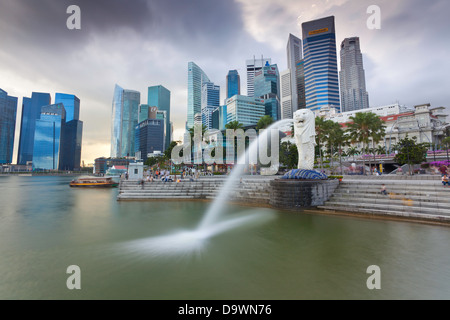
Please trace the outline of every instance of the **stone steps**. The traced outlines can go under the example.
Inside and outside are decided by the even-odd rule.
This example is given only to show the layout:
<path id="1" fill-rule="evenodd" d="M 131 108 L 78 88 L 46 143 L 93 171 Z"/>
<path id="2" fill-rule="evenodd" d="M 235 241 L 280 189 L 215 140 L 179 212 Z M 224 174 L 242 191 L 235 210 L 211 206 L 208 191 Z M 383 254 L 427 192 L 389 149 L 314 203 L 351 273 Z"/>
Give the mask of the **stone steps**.
<path id="1" fill-rule="evenodd" d="M 415 217 L 422 219 L 443 220 L 450 219 L 450 188 L 444 188 L 439 181 L 369 181 L 360 180 L 362 181 L 343 181 L 336 190 L 333 195 L 320 209 L 331 211 L 336 211 L 357 212 L 378 215 L 401 216 Z M 388 195 L 382 195 L 380 192 L 382 184 L 385 184 Z"/>

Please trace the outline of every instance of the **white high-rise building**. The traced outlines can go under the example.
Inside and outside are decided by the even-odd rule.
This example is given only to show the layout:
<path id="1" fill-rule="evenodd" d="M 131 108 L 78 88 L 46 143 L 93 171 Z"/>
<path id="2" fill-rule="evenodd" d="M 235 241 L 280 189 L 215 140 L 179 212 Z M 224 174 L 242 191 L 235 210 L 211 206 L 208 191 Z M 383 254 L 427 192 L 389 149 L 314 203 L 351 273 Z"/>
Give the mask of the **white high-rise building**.
<path id="1" fill-rule="evenodd" d="M 302 58 L 302 41 L 297 37 L 289 33 L 289 37 L 287 45 L 287 59 L 288 69 L 290 70 L 291 84 L 291 97 L 292 113 L 298 109 L 298 94 L 297 85 L 296 68 L 297 64 Z M 289 117 L 292 118 L 292 115 Z"/>
<path id="2" fill-rule="evenodd" d="M 281 119 L 292 119 L 293 115 L 292 95 L 291 74 L 290 70 L 288 69 L 280 73 L 281 85 L 281 93 L 280 97 L 281 105 Z"/>
<path id="3" fill-rule="evenodd" d="M 246 59 L 247 77 L 247 96 L 252 97 L 254 96 L 254 84 L 255 72 L 262 69 L 265 65 L 271 65 L 271 59 L 269 58 L 264 58 L 262 55 L 261 59 L 256 59 L 254 56 L 253 59 L 247 60 Z"/>
<path id="4" fill-rule="evenodd" d="M 341 45 L 340 57 L 341 62 L 340 81 L 341 100 L 342 112 L 349 112 L 369 108 L 369 103 L 368 94 L 366 90 L 365 77 L 365 72 L 363 66 L 363 60 L 360 48 L 360 42 L 358 37 L 353 37 L 344 39 Z"/>

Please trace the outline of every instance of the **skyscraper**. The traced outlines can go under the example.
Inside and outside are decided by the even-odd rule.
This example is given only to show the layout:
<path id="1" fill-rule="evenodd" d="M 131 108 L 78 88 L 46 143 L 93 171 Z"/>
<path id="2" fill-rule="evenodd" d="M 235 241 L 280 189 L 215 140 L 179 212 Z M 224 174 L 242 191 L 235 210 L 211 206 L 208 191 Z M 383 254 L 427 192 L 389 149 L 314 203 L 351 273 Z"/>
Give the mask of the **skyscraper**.
<path id="1" fill-rule="evenodd" d="M 83 122 L 79 120 L 80 108 L 80 99 L 76 96 L 72 94 L 56 93 L 55 96 L 55 104 L 62 103 L 66 113 L 66 117 L 65 121 L 66 123 L 64 131 L 65 136 L 64 139 L 65 141 L 62 152 L 63 154 L 61 166 L 62 170 L 76 170 L 80 169 Z"/>
<path id="2" fill-rule="evenodd" d="M 295 107 L 294 105 L 293 112 L 296 108 L 297 110 L 301 109 L 305 109 L 306 107 L 305 83 L 304 64 L 304 58 L 296 63 L 295 73 L 296 77 L 296 82 L 297 102 L 297 106 Z"/>
<path id="3" fill-rule="evenodd" d="M 265 101 L 265 115 L 268 115 L 272 117 L 274 121 L 278 121 L 280 119 L 279 102 L 280 85 L 278 68 L 276 64 L 272 65 L 267 64 L 261 69 L 255 72 L 254 87 L 254 97 L 264 99 Z"/>
<path id="4" fill-rule="evenodd" d="M 246 61 L 247 75 L 247 96 L 252 97 L 254 96 L 254 80 L 256 71 L 260 70 L 267 64 L 271 65 L 271 59 L 269 58 L 264 58 L 262 55 L 261 59 L 257 59 L 254 57 L 251 59 Z"/>
<path id="5" fill-rule="evenodd" d="M 135 153 L 140 152 L 142 161 L 146 161 L 148 159 L 148 155 L 158 151 L 162 153 L 164 150 L 164 132 L 165 128 L 163 119 L 150 118 L 143 121 L 136 126 L 135 131 L 135 138 L 136 142 L 135 147 Z"/>
<path id="6" fill-rule="evenodd" d="M 228 99 L 235 95 L 240 95 L 240 77 L 237 70 L 230 70 L 226 78 L 227 88 L 226 87 L 227 96 L 226 98 Z"/>
<path id="7" fill-rule="evenodd" d="M 292 94 L 291 77 L 291 73 L 290 68 L 280 73 L 280 77 L 281 87 L 280 91 L 281 117 L 283 119 L 292 119 L 293 115 Z"/>
<path id="8" fill-rule="evenodd" d="M 117 85 L 115 87 L 112 108 L 111 142 L 111 157 L 118 158 L 130 156 L 134 156 L 135 148 L 135 128 L 138 123 L 138 116 L 139 114 L 138 109 L 140 102 L 140 93 L 132 90 L 126 90 Z"/>
<path id="9" fill-rule="evenodd" d="M 241 123 L 245 126 L 252 126 L 256 125 L 261 118 L 265 115 L 265 101 L 261 99 L 239 95 L 236 95 L 226 101 L 227 123 L 234 121 L 237 121 Z"/>
<path id="10" fill-rule="evenodd" d="M 298 109 L 298 97 L 297 86 L 296 67 L 297 63 L 302 59 L 302 41 L 297 37 L 289 33 L 289 37 L 287 45 L 287 64 L 290 71 L 291 81 L 290 80 L 291 86 L 291 103 L 293 107 L 293 112 Z"/>
<path id="11" fill-rule="evenodd" d="M 172 133 L 171 122 L 171 114 L 170 109 L 171 101 L 170 103 L 171 97 L 171 93 L 168 89 L 161 85 L 156 86 L 152 86 L 148 88 L 148 105 L 157 107 L 161 111 L 166 111 L 166 115 L 165 142 L 165 148 L 168 148 L 172 140 L 171 131 Z"/>
<path id="12" fill-rule="evenodd" d="M 66 122 L 69 122 L 73 120 L 79 120 L 80 106 L 80 99 L 74 95 L 72 94 L 56 93 L 55 96 L 55 104 L 62 103 L 63 103 L 66 113 Z"/>
<path id="13" fill-rule="evenodd" d="M 41 108 L 44 106 L 50 105 L 51 101 L 51 97 L 49 93 L 39 93 L 33 92 L 31 98 L 24 97 L 23 99 L 21 121 L 18 156 L 17 162 L 21 165 L 26 165 L 26 163 L 33 160 L 34 139 L 35 133 L 36 120 L 40 118 Z"/>
<path id="14" fill-rule="evenodd" d="M 340 80 L 340 86 L 342 106 L 342 112 L 346 112 L 370 108 L 369 107 L 369 103 L 368 94 L 366 90 L 365 73 L 363 66 L 363 60 L 360 48 L 360 42 L 358 37 L 353 37 L 344 39 L 341 45 L 340 58 L 341 63 Z"/>
<path id="15" fill-rule="evenodd" d="M 194 125 L 194 118 L 196 114 L 201 114 L 201 101 L 202 83 L 210 81 L 208 77 L 204 71 L 198 66 L 193 62 L 188 62 L 188 99 L 187 122 L 187 129 L 191 129 Z"/>
<path id="16" fill-rule="evenodd" d="M 65 119 L 66 115 L 63 103 L 59 103 L 42 107 L 40 117 L 36 122 L 33 149 L 33 169 L 38 170 L 63 170 L 63 164 L 65 155 L 63 149 L 66 142 L 64 133 L 65 129 Z"/>
<path id="17" fill-rule="evenodd" d="M 0 164 L 11 164 L 12 162 L 14 144 L 14 140 L 16 121 L 17 108 L 18 98 L 10 96 L 4 90 L 0 89 Z"/>
<path id="18" fill-rule="evenodd" d="M 305 86 L 305 92 L 306 108 L 317 112 L 322 106 L 332 106 L 340 110 L 339 86 L 337 64 L 335 28 L 335 20 L 334 16 L 328 17 L 308 22 L 302 24 L 303 40 Z"/>
<path id="19" fill-rule="evenodd" d="M 202 124 L 205 125 L 207 129 L 212 129 L 212 113 L 220 104 L 220 86 L 216 85 L 212 82 L 204 82 L 202 85 L 202 101 L 201 106 L 202 120 Z"/>

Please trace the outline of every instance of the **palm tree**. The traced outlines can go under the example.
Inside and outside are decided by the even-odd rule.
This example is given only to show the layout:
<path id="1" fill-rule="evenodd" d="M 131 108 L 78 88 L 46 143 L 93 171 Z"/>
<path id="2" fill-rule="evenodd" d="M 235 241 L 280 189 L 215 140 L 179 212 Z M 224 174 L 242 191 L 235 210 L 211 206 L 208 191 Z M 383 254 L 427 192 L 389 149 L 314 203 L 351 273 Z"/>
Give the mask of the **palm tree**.
<path id="1" fill-rule="evenodd" d="M 339 157 L 340 169 L 340 174 L 343 175 L 342 160 L 342 148 L 348 145 L 349 145 L 349 137 L 338 123 L 336 123 L 337 125 L 333 127 L 332 139 L 334 143 L 338 148 Z"/>
<path id="2" fill-rule="evenodd" d="M 256 126 L 257 131 L 258 130 L 265 129 L 271 125 L 274 122 L 272 117 L 268 115 L 264 115 L 266 116 L 261 117 Z"/>
<path id="3" fill-rule="evenodd" d="M 243 129 L 244 127 L 244 125 L 238 121 L 232 121 L 228 123 L 225 126 L 226 129 L 234 130 Z"/>
<path id="4" fill-rule="evenodd" d="M 446 145 L 447 155 L 447 161 L 450 161 L 449 158 L 449 149 L 450 141 L 450 137 L 445 137 L 447 138 L 443 139 L 442 143 Z"/>
<path id="5" fill-rule="evenodd" d="M 352 147 L 347 150 L 347 155 L 349 156 L 353 156 L 353 162 L 357 161 L 355 159 L 356 154 L 357 155 L 359 155 L 359 152 L 357 148 L 356 147 Z"/>
<path id="6" fill-rule="evenodd" d="M 362 143 L 363 147 L 363 151 L 367 149 L 371 138 L 375 141 L 379 140 L 384 131 L 383 121 L 379 117 L 373 113 L 358 113 L 349 119 L 353 122 L 348 125 L 349 129 L 350 139 L 352 143 Z M 364 174 L 366 174 L 365 163 L 364 157 L 363 160 Z"/>
<path id="7" fill-rule="evenodd" d="M 380 145 L 380 146 L 377 147 L 375 151 L 378 155 L 382 155 L 386 154 L 387 150 L 386 152 L 386 148 Z"/>
<path id="8" fill-rule="evenodd" d="M 196 129 L 199 130 L 201 125 L 202 137 L 204 136 L 206 131 L 207 131 L 207 129 L 206 125 L 200 124 L 202 125 L 198 124 L 197 124 L 195 125 L 188 130 L 190 134 L 191 138 L 192 139 L 193 139 L 195 132 Z"/>
<path id="9" fill-rule="evenodd" d="M 326 122 L 323 118 L 319 117 L 316 117 L 315 121 L 316 137 L 318 148 L 319 149 L 320 163 L 321 170 L 323 170 L 323 166 L 322 147 L 322 143 L 324 140 L 324 138 L 326 130 Z"/>

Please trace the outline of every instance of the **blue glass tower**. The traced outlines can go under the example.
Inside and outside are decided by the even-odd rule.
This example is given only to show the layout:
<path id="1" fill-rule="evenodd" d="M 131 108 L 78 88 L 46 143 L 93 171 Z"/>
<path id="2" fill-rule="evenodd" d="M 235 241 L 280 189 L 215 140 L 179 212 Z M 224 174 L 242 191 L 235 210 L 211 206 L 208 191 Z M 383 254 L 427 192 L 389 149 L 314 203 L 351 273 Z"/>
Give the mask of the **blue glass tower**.
<path id="1" fill-rule="evenodd" d="M 135 138 L 136 142 L 135 147 L 135 152 L 140 152 L 142 161 L 147 161 L 148 155 L 157 151 L 163 152 L 164 144 L 164 119 L 147 119 L 137 125 L 135 129 Z"/>
<path id="2" fill-rule="evenodd" d="M 227 100 L 235 95 L 240 95 L 240 76 L 237 70 L 230 70 L 228 73 L 226 81 L 227 85 Z"/>
<path id="3" fill-rule="evenodd" d="M 207 130 L 212 128 L 212 113 L 220 104 L 220 87 L 211 82 L 204 82 L 202 85 L 202 102 L 201 106 L 202 106 L 201 112 L 202 116 L 202 124 L 206 126 Z"/>
<path id="4" fill-rule="evenodd" d="M 265 115 L 268 115 L 272 117 L 274 121 L 278 121 L 280 118 L 279 95 L 280 91 L 279 72 L 276 64 L 272 65 L 267 64 L 260 70 L 255 72 L 254 87 L 254 96 L 265 100 Z"/>
<path id="5" fill-rule="evenodd" d="M 202 86 L 203 82 L 208 82 L 210 81 L 208 77 L 204 71 L 197 65 L 193 62 L 188 62 L 188 99 L 187 122 L 187 129 L 193 128 L 194 124 L 194 116 L 201 113 Z"/>
<path id="6" fill-rule="evenodd" d="M 40 119 L 36 120 L 34 140 L 33 151 L 33 170 L 63 170 L 64 155 L 65 135 L 65 110 L 63 104 L 48 105 L 41 108 Z"/>
<path id="7" fill-rule="evenodd" d="M 317 112 L 322 106 L 333 106 L 340 111 L 340 102 L 336 47 L 335 24 L 335 19 L 333 15 L 325 18 L 308 22 L 302 24 L 303 38 L 304 60 L 305 90 L 306 108 Z"/>
<path id="8" fill-rule="evenodd" d="M 12 163 L 13 150 L 14 146 L 14 140 L 17 108 L 18 98 L 10 96 L 4 90 L 0 89 L 0 164 L 8 164 Z"/>
<path id="9" fill-rule="evenodd" d="M 33 92 L 31 98 L 23 97 L 22 111 L 19 144 L 18 157 L 17 162 L 21 165 L 26 165 L 26 162 L 33 161 L 33 157 L 34 141 L 36 120 L 40 118 L 41 111 L 41 107 L 45 106 L 50 105 L 51 101 L 50 93 L 39 93 Z"/>
<path id="10" fill-rule="evenodd" d="M 138 122 L 140 99 L 140 93 L 136 91 L 126 90 L 117 85 L 115 87 L 112 108 L 111 142 L 111 157 L 116 158 L 120 158 L 130 156 L 134 156 L 135 148 L 135 127 L 137 126 Z"/>
<path id="11" fill-rule="evenodd" d="M 166 126 L 165 133 L 166 131 L 165 140 L 165 148 L 168 148 L 172 140 L 171 133 L 172 131 L 170 117 L 170 104 L 171 94 L 169 90 L 161 85 L 156 86 L 148 87 L 148 105 L 157 107 L 161 111 L 166 111 Z M 164 151 L 166 150 L 161 150 Z"/>
<path id="12" fill-rule="evenodd" d="M 71 94 L 57 93 L 55 95 L 55 104 L 59 103 L 63 103 L 64 107 L 66 111 L 66 122 L 69 122 L 73 120 L 79 120 L 80 106 L 80 99 L 74 95 Z"/>

